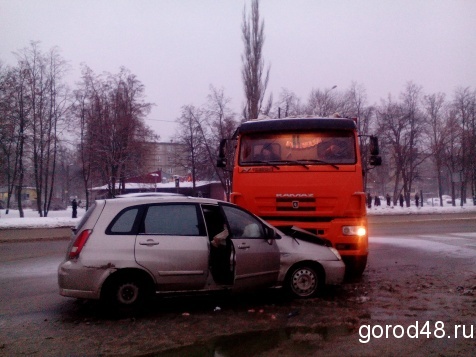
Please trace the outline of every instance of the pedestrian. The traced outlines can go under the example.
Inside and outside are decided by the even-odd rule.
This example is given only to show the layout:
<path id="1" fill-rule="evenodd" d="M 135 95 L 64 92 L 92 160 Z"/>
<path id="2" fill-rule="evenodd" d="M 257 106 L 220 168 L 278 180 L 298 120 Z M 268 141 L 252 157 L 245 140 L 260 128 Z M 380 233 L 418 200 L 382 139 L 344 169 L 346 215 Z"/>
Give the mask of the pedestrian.
<path id="1" fill-rule="evenodd" d="M 390 206 L 391 204 L 391 198 L 389 194 L 387 192 L 386 197 L 387 206 Z"/>
<path id="2" fill-rule="evenodd" d="M 367 193 L 367 207 L 370 208 L 371 208 L 372 204 L 372 198 L 370 194 L 371 193 Z"/>
<path id="3" fill-rule="evenodd" d="M 416 207 L 419 207 L 419 196 L 417 192 L 415 195 L 415 201 Z"/>
<path id="4" fill-rule="evenodd" d="M 400 194 L 399 199 L 400 207 L 404 208 L 403 207 L 404 198 L 403 194 Z"/>
<path id="5" fill-rule="evenodd" d="M 374 199 L 374 205 L 375 207 L 379 207 L 380 205 L 380 198 L 377 194 Z"/>
<path id="6" fill-rule="evenodd" d="M 78 205 L 76 199 L 73 199 L 72 204 L 72 218 L 77 218 L 77 209 Z"/>

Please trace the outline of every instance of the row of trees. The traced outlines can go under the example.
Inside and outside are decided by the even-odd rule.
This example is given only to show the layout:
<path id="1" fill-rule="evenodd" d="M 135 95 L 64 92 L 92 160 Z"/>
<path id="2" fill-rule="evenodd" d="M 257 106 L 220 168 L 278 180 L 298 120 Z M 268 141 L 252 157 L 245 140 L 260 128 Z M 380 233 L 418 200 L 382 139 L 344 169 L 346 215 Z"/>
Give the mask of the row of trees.
<path id="1" fill-rule="evenodd" d="M 420 86 L 409 82 L 397 99 L 390 96 L 376 105 L 369 105 L 364 85 L 354 83 L 346 90 L 333 88 L 313 89 L 306 100 L 302 100 L 292 90 L 283 89 L 274 103 L 271 95 L 264 101 L 270 70 L 265 68 L 263 57 L 264 23 L 259 16 L 259 0 L 253 0 L 249 17 L 244 10 L 241 30 L 244 47 L 242 58 L 242 77 L 246 101 L 239 116 L 231 108 L 231 99 L 226 96 L 224 90 L 211 87 L 205 104 L 198 106 L 190 104 L 183 106 L 178 119 L 176 141 L 183 144 L 189 158 L 176 161 L 190 172 L 194 183 L 198 179 L 219 179 L 228 193 L 231 181 L 230 172 L 219 170 L 215 167 L 218 143 L 224 138 L 230 138 L 241 121 L 264 116 L 274 117 L 305 116 L 328 116 L 338 112 L 343 117 L 357 117 L 364 163 L 368 162 L 367 134 L 380 135 L 384 166 L 372 170 L 365 166 L 366 190 L 376 194 L 384 194 L 391 190 L 395 201 L 402 192 L 410 205 L 410 193 L 423 186 L 425 179 L 436 181 L 439 195 L 450 192 L 454 200 L 458 190 L 464 203 L 469 186 L 472 196 L 476 193 L 476 92 L 468 88 L 458 88 L 451 99 L 440 93 L 426 95 Z M 8 188 L 8 208 L 14 195 L 22 217 L 22 187 L 35 186 L 37 199 L 36 204 L 40 216 L 46 216 L 59 189 L 63 200 L 68 200 L 70 177 L 78 177 L 88 204 L 90 188 L 94 185 L 106 185 L 112 198 L 123 189 L 127 178 L 144 174 L 145 144 L 158 138 L 143 122 L 153 104 L 144 101 L 145 88 L 135 75 L 123 68 L 116 74 L 95 74 L 92 69 L 83 65 L 81 78 L 72 91 L 65 83 L 65 75 L 69 67 L 56 48 L 44 54 L 37 43 L 16 53 L 17 62 L 15 66 L 0 66 L 0 186 Z M 61 176 L 63 185 L 57 184 Z"/>
<path id="2" fill-rule="evenodd" d="M 41 53 L 37 43 L 33 43 L 30 47 L 20 51 L 16 54 L 17 58 L 17 66 L 10 68 L 0 66 L 0 118 L 1 164 L 2 182 L 6 183 L 9 201 L 14 194 L 20 204 L 22 189 L 26 182 L 34 182 L 38 199 L 36 203 L 40 216 L 47 213 L 53 194 L 53 189 L 55 182 L 56 160 L 61 132 L 66 127 L 65 118 L 68 107 L 68 91 L 62 81 L 66 68 L 66 64 L 55 49 L 45 54 Z M 19 204 L 20 215 L 23 216 L 22 205 Z"/>
<path id="3" fill-rule="evenodd" d="M 96 75 L 89 67 L 83 67 L 81 80 L 73 91 L 65 83 L 65 75 L 69 68 L 67 63 L 55 48 L 44 54 L 37 43 L 31 43 L 30 47 L 21 50 L 16 53 L 17 62 L 15 66 L 0 65 L 0 187 L 7 187 L 7 208 L 12 205 L 11 198 L 16 197 L 15 202 L 23 218 L 23 203 L 26 198 L 22 196 L 25 186 L 33 186 L 36 192 L 36 207 L 40 216 L 47 216 L 61 186 L 61 196 L 65 199 L 64 183 L 69 187 L 70 173 L 75 173 L 81 179 L 89 206 L 88 189 L 95 183 L 108 183 L 111 196 L 115 196 L 116 183 L 124 184 L 126 176 L 141 172 L 142 160 L 138 160 L 144 153 L 144 143 L 156 139 L 155 135 L 145 125 L 143 119 L 148 114 L 151 104 L 143 101 L 145 88 L 135 76 L 125 69 L 116 74 Z"/>
<path id="4" fill-rule="evenodd" d="M 451 193 L 454 206 L 455 202 L 456 190 L 459 189 L 462 206 L 468 195 L 467 190 L 470 186 L 471 196 L 476 197 L 476 117 L 476 91 L 466 88 L 458 88 L 451 99 L 447 99 L 445 94 L 441 93 L 425 95 L 421 87 L 410 82 L 400 96 L 399 102 L 390 97 L 386 100 L 382 100 L 381 105 L 376 108 L 375 117 L 377 130 L 383 140 L 385 153 L 388 159 L 389 170 L 381 171 L 380 180 L 393 180 L 394 184 L 393 195 L 395 203 L 398 194 L 402 191 L 409 206 L 409 193 L 413 191 L 416 185 L 422 186 L 425 180 L 436 181 L 441 205 L 441 197 L 443 193 Z"/>

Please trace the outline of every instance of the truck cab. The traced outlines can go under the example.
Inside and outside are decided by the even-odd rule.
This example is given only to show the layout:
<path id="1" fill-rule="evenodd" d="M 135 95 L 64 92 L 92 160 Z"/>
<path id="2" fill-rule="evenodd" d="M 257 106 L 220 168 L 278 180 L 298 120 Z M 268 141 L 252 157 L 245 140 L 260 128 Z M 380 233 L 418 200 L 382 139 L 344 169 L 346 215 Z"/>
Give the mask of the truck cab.
<path id="1" fill-rule="evenodd" d="M 330 241 L 341 255 L 350 274 L 361 275 L 365 269 L 368 253 L 368 243 L 365 195 L 363 188 L 362 166 L 357 128 L 355 120 L 346 118 L 287 118 L 283 119 L 255 120 L 243 123 L 236 132 L 237 144 L 234 156 L 232 191 L 230 197 L 231 202 L 243 207 L 284 231 L 295 225 Z M 373 161 L 378 162 L 380 158 L 373 154 Z"/>

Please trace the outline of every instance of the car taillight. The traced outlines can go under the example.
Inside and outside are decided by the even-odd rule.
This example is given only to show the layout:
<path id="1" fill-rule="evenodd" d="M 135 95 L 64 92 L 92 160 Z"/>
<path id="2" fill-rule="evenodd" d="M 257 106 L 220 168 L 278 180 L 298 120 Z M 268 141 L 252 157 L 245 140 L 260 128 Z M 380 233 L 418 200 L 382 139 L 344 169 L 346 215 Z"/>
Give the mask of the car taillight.
<path id="1" fill-rule="evenodd" d="M 80 234 L 76 239 L 69 253 L 69 257 L 70 259 L 78 257 L 87 241 L 92 231 L 93 230 L 85 230 L 80 233 Z"/>

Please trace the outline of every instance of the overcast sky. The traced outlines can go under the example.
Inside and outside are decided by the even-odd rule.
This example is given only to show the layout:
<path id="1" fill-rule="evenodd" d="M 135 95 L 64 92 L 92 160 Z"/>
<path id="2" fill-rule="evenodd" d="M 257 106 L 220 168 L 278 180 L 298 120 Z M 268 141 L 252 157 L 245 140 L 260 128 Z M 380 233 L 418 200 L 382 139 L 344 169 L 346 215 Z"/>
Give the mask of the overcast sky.
<path id="1" fill-rule="evenodd" d="M 156 104 L 146 122 L 166 141 L 175 133 L 174 120 L 179 117 L 181 106 L 191 104 L 199 106 L 205 103 L 211 85 L 224 90 L 235 112 L 240 112 L 244 99 L 241 75 L 241 56 L 243 49 L 241 26 L 244 6 L 250 12 L 250 0 L 0 0 L 0 60 L 5 64 L 15 65 L 13 52 L 28 46 L 31 41 L 40 41 L 43 53 L 58 45 L 64 59 L 71 63 L 70 84 L 79 80 L 80 64 L 85 63 L 97 73 L 108 72 L 117 73 L 122 65 L 128 68 L 146 87 L 146 100 Z M 354 81 L 366 87 L 369 104 L 378 103 L 389 94 L 397 98 L 409 80 L 422 86 L 425 93 L 443 92 L 451 96 L 457 87 L 476 87 L 476 0 L 260 0 L 260 13 L 265 25 L 264 60 L 271 68 L 268 90 L 277 99 L 282 88 L 293 91 L 305 102 L 312 89 L 328 89 L 337 84 L 337 90 L 347 90 Z"/>

